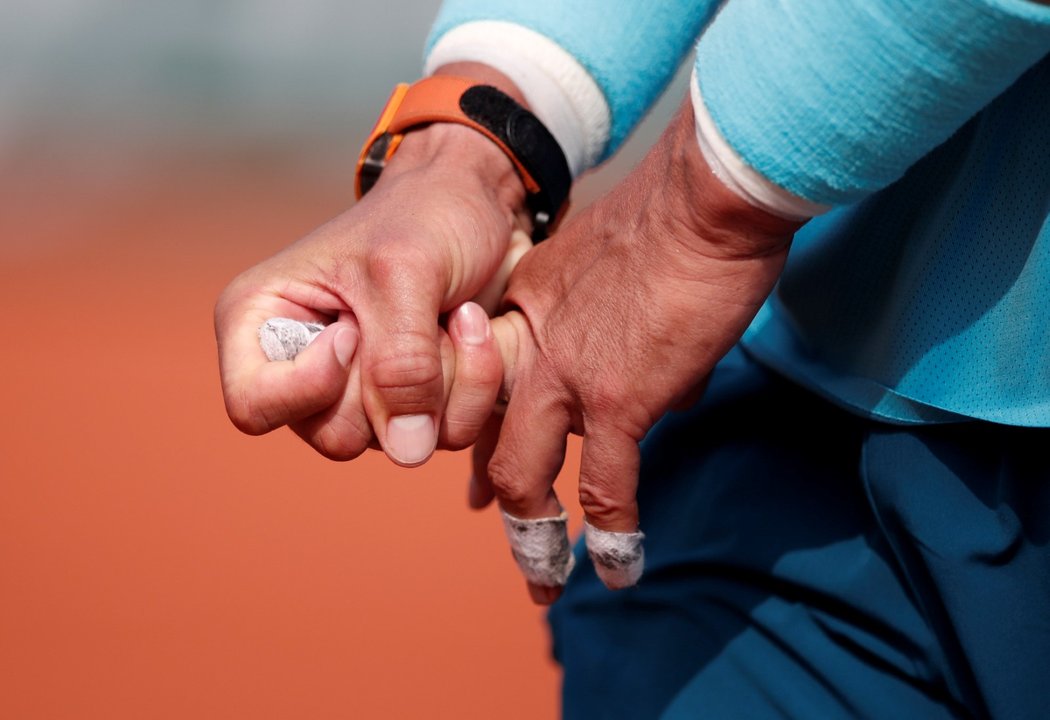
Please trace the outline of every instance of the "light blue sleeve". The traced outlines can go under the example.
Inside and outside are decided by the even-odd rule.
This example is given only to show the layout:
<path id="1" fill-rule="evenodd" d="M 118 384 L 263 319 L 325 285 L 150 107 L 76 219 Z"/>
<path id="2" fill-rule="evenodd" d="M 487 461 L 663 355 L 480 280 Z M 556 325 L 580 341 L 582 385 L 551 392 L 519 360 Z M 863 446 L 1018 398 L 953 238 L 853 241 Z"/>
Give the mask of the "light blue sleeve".
<path id="1" fill-rule="evenodd" d="M 777 185 L 811 201 L 831 205 L 848 204 L 897 180 L 914 162 L 945 140 L 1050 50 L 1050 7 L 1020 0 L 729 0 L 698 43 L 697 76 L 703 101 L 723 137 L 744 161 Z"/>
<path id="2" fill-rule="evenodd" d="M 645 2 L 641 0 L 614 2 L 607 0 L 532 0 L 528 2 L 513 2 L 509 0 L 445 0 L 427 43 L 427 52 L 441 36 L 454 27 L 476 20 L 499 20 L 520 24 L 549 38 L 575 57 L 592 76 L 604 94 L 611 113 L 611 132 L 602 159 L 615 152 L 669 82 L 682 58 L 689 50 L 717 7 L 718 0 Z"/>

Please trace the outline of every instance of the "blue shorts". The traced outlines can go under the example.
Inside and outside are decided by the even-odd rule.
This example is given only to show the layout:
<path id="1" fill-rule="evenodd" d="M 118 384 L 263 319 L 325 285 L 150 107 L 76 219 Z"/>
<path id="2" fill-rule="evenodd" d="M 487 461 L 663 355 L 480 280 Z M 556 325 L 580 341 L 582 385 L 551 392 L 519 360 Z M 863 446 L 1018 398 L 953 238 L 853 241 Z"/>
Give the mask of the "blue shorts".
<path id="1" fill-rule="evenodd" d="M 665 417 L 645 439 L 639 498 L 647 555 L 646 571 L 638 587 L 614 593 L 601 586 L 583 552 L 564 594 L 550 612 L 555 655 L 564 668 L 564 718 L 616 718 L 1050 718 L 1050 430 L 1015 428 L 979 422 L 913 427 L 888 425 L 851 415 L 765 369 L 737 348 L 718 366 L 704 399 L 692 410 Z"/>

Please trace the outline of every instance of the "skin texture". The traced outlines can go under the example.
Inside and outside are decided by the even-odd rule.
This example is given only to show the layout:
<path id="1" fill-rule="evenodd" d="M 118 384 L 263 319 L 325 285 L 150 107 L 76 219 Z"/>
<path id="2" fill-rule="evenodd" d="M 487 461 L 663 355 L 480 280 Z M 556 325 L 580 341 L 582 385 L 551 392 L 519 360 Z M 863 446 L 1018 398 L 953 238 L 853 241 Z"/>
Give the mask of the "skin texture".
<path id="1" fill-rule="evenodd" d="M 551 484 L 562 464 L 568 432 L 584 435 L 579 494 L 589 524 L 604 531 L 637 531 L 636 492 L 640 439 L 666 410 L 697 395 L 711 369 L 740 336 L 779 277 L 796 224 L 764 213 L 734 195 L 709 171 L 696 145 L 691 107 L 688 101 L 642 164 L 615 189 L 523 258 L 513 271 L 504 299 L 505 315 L 489 322 L 480 306 L 466 301 L 481 294 L 491 304 L 525 246 L 509 241 L 522 222 L 523 189 L 508 160 L 490 142 L 467 128 L 439 123 L 409 134 L 372 191 L 351 210 L 231 282 L 215 308 L 223 393 L 231 420 L 245 433 L 263 433 L 286 424 L 325 457 L 347 461 L 377 442 L 395 462 L 408 466 L 424 463 L 437 445 L 461 449 L 476 440 L 470 504 L 482 508 L 495 497 L 504 511 L 522 519 L 552 517 L 561 512 Z M 256 330 L 270 316 L 323 321 L 332 325 L 293 361 L 268 363 L 259 347 Z M 443 71 L 476 76 L 516 94 L 503 78 L 484 69 L 457 65 Z M 559 588 L 529 586 L 536 603 L 552 603 Z M 407 418 L 415 440 L 407 445 L 394 427 L 396 417 Z M 498 394 L 509 401 L 504 414 L 492 412 Z M 437 322 L 447 312 L 447 329 Z"/>
<path id="2" fill-rule="evenodd" d="M 498 297 L 511 266 L 529 244 L 521 233 L 524 190 L 509 161 L 495 145 L 471 129 L 452 124 L 435 124 L 409 133 L 372 191 L 354 207 L 280 253 L 240 275 L 225 289 L 215 308 L 215 324 L 224 397 L 230 419 L 245 433 L 261 434 L 287 424 L 322 455 L 337 460 L 350 460 L 377 442 L 395 462 L 408 466 L 424 463 L 438 444 L 455 450 L 471 444 L 490 413 L 501 378 L 500 362 L 486 315 L 476 304 L 463 304 L 475 296 L 491 305 Z M 257 328 L 271 316 L 332 323 L 308 350 L 292 361 L 268 364 L 258 345 Z M 521 98 L 512 84 L 490 68 L 464 63 L 442 71 L 473 77 Z M 447 331 L 437 320 L 448 312 Z"/>
<path id="3" fill-rule="evenodd" d="M 631 533 L 639 528 L 636 496 L 640 441 L 658 418 L 701 386 L 714 366 L 740 337 L 779 278 L 796 224 L 753 208 L 724 187 L 705 165 L 696 143 L 691 105 L 686 102 L 653 151 L 617 188 L 524 257 L 512 275 L 505 300 L 514 309 L 493 322 L 506 362 L 506 390 L 510 398 L 505 415 L 489 424 L 476 448 L 470 502 L 479 508 L 495 497 L 504 511 L 522 519 L 554 516 L 560 507 L 551 484 L 563 462 L 568 432 L 584 435 L 578 494 L 588 522 L 601 530 Z M 548 603 L 557 597 L 559 589 L 529 587 L 535 601 Z"/>

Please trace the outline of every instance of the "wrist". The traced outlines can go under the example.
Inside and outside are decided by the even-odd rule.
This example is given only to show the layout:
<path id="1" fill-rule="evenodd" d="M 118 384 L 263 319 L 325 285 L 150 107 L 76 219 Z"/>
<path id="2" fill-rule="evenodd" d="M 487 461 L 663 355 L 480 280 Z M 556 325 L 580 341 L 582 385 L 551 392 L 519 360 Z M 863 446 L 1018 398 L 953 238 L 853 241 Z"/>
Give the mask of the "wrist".
<path id="1" fill-rule="evenodd" d="M 378 182 L 389 181 L 406 172 L 424 172 L 433 177 L 432 182 L 436 187 L 468 187 L 497 203 L 501 209 L 515 215 L 524 213 L 525 189 L 521 179 L 507 156 L 490 140 L 469 127 L 452 123 L 435 123 L 407 133 L 398 150 L 390 160 Z"/>
<path id="2" fill-rule="evenodd" d="M 692 105 L 687 98 L 655 151 L 654 166 L 662 169 L 662 195 L 670 206 L 668 210 L 685 225 L 688 241 L 707 253 L 730 257 L 763 255 L 780 251 L 787 247 L 793 235 L 807 221 L 788 219 L 771 213 L 750 203 L 725 184 L 708 164 L 697 142 Z"/>
<path id="3" fill-rule="evenodd" d="M 437 122 L 411 130 L 406 134 L 397 151 L 390 159 L 383 176 L 395 176 L 404 172 L 425 171 L 436 176 L 434 182 L 451 183 L 455 186 L 469 185 L 481 190 L 503 210 L 523 220 L 527 218 L 525 206 L 526 190 L 523 182 L 510 159 L 494 142 L 470 127 L 451 122 Z M 480 84 L 494 86 L 528 110 L 528 105 L 518 87 L 501 72 L 480 63 L 462 62 L 443 66 L 434 71 L 432 75 L 448 75 L 473 79 Z"/>

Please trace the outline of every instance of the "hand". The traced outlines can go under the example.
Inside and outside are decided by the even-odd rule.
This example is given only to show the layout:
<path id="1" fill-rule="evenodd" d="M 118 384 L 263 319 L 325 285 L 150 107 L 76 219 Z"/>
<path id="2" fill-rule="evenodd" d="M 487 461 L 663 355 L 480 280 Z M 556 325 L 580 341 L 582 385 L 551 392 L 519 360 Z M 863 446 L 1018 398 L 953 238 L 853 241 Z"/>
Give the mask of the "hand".
<path id="1" fill-rule="evenodd" d="M 696 143 L 691 106 L 687 101 L 656 147 L 623 183 L 548 241 L 526 255 L 513 274 L 505 300 L 514 310 L 493 323 L 508 361 L 506 384 L 510 399 L 501 427 L 489 427 L 477 445 L 471 503 L 480 507 L 496 497 L 503 512 L 519 519 L 551 518 L 561 511 L 551 484 L 563 462 L 568 432 L 584 435 L 578 495 L 586 517 L 588 546 L 598 574 L 609 587 L 623 587 L 636 581 L 641 562 L 636 495 L 640 440 L 663 414 L 702 383 L 718 361 L 740 337 L 779 277 L 796 224 L 754 209 L 722 185 L 705 164 Z M 553 602 L 561 588 L 534 582 L 529 587 L 536 602 Z"/>
<path id="2" fill-rule="evenodd" d="M 439 441 L 452 448 L 469 445 L 494 398 L 499 381 L 499 361 L 484 317 L 479 320 L 469 307 L 452 314 L 452 340 L 440 329 L 437 318 L 481 292 L 507 257 L 512 230 L 521 220 L 524 190 L 508 159 L 488 139 L 461 125 L 437 124 L 409 133 L 372 191 L 348 212 L 233 281 L 218 301 L 215 318 L 224 396 L 231 420 L 242 430 L 256 435 L 286 424 L 326 457 L 343 460 L 358 456 L 375 439 L 395 462 L 409 467 L 426 461 Z M 268 363 L 258 345 L 257 330 L 268 318 L 277 316 L 333 323 L 304 354 L 291 363 Z M 452 346 L 458 341 L 463 367 L 453 374 Z M 515 92 L 488 72 L 478 78 Z M 468 75 L 472 68 L 454 67 L 450 71 Z M 447 396 L 450 403 L 448 414 L 442 411 Z"/>

